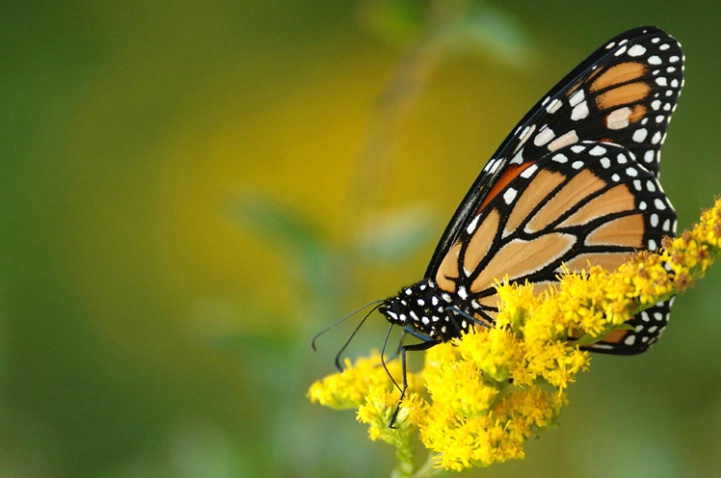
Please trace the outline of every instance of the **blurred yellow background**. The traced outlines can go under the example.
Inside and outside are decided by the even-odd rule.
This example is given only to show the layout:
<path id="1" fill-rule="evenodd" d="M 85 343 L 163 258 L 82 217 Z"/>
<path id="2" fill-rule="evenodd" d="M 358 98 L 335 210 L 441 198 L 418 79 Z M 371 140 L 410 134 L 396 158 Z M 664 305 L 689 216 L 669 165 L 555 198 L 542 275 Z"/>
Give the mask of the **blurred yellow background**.
<path id="1" fill-rule="evenodd" d="M 561 77 L 607 39 L 627 29 L 646 24 L 660 26 L 683 42 L 687 57 L 687 82 L 664 149 L 662 183 L 678 211 L 680 228 L 688 227 L 721 189 L 721 4 L 712 0 L 692 2 L 607 1 L 598 3 L 536 2 L 289 1 L 279 2 L 2 2 L 0 14 L 0 477 L 246 477 L 386 476 L 394 463 L 390 447 L 369 441 L 351 412 L 333 412 L 308 403 L 304 392 L 313 380 L 333 371 L 332 359 L 353 325 L 323 336 L 314 355 L 307 344 L 314 333 L 359 305 L 394 294 L 399 287 L 420 279 L 443 227 L 486 160 L 527 109 Z M 721 265 L 708 278 L 676 301 L 669 330 L 648 354 L 631 358 L 595 356 L 591 369 L 573 388 L 560 427 L 527 446 L 528 459 L 477 471 L 477 476 L 630 477 L 720 476 L 721 465 Z M 365 327 L 349 352 L 351 356 L 381 345 L 385 326 L 379 314 Z M 434 36 L 447 25 L 464 26 L 441 43 Z"/>

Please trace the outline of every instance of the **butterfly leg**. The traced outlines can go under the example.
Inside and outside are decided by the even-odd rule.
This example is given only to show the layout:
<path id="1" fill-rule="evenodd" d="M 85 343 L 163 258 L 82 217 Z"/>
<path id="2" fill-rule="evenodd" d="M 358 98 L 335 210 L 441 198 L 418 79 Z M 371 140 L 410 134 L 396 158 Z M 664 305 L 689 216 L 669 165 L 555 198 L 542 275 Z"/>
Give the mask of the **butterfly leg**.
<path id="1" fill-rule="evenodd" d="M 438 343 L 435 341 L 430 340 L 423 342 L 400 347 L 402 364 L 402 386 L 400 398 L 388 426 L 390 428 L 395 428 L 395 423 L 408 386 L 407 381 L 407 372 L 406 351 L 423 351 L 429 349 Z"/>

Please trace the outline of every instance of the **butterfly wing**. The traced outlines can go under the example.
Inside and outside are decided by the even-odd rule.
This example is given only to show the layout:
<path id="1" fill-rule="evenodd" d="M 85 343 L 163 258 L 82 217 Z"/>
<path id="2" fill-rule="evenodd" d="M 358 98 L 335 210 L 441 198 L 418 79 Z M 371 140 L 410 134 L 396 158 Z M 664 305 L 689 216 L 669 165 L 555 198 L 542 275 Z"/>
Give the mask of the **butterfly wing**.
<path id="1" fill-rule="evenodd" d="M 683 83 L 683 55 L 678 41 L 655 27 L 646 27 L 628 31 L 605 44 L 555 86 L 535 107 L 531 109 L 486 165 L 449 223 L 427 269 L 426 277 L 435 281 L 440 289 L 470 298 L 479 315 L 492 321 L 497 301 L 492 279 L 507 276 L 513 280 L 534 282 L 539 289 L 554 279 L 562 262 L 575 271 L 597 264 L 613 270 L 639 249 L 657 250 L 663 236 L 675 234 L 675 214 L 658 181 L 660 150 Z M 664 302 L 631 320 L 635 332 L 620 332 L 593 346 L 596 351 L 618 354 L 640 353 L 654 342 L 668 319 L 670 304 Z"/>
<path id="2" fill-rule="evenodd" d="M 439 288 L 470 300 L 480 317 L 492 321 L 497 311 L 497 299 L 494 284 L 495 279 L 507 276 L 510 281 L 535 283 L 538 290 L 555 280 L 563 263 L 572 271 L 587 269 L 589 264 L 600 265 L 611 270 L 625 262 L 639 249 L 657 250 L 663 237 L 674 233 L 676 219 L 675 212 L 653 173 L 633 160 L 630 150 L 612 143 L 581 142 L 547 155 L 527 167 L 502 189 L 464 229 L 440 265 L 434 279 Z M 631 323 L 635 330 L 610 337 L 593 347 L 598 351 L 621 354 L 640 353 L 653 343 L 668 317 L 667 305 L 659 304 L 657 309 L 640 316 Z M 646 324 L 658 312 L 663 312 L 662 320 Z"/>
<path id="3" fill-rule="evenodd" d="M 642 27 L 624 33 L 607 42 L 565 77 L 527 113 L 490 159 L 454 214 L 435 250 L 424 277 L 433 278 L 446 255 L 457 241 L 459 234 L 503 188 L 527 167 L 545 155 L 581 141 L 599 141 L 623 145 L 632 153 L 634 158 L 657 176 L 659 172 L 660 151 L 671 115 L 675 109 L 683 82 L 683 53 L 679 44 L 674 38 L 656 27 Z"/>

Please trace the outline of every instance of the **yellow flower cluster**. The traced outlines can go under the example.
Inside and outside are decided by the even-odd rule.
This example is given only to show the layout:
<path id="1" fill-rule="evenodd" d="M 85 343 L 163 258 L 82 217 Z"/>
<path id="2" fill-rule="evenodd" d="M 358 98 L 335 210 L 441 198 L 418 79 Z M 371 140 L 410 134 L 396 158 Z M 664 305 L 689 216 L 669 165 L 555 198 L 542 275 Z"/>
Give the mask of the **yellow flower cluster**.
<path id="1" fill-rule="evenodd" d="M 499 309 L 495 327 L 479 329 L 449 343 L 438 344 L 427 352 L 424 369 L 416 374 L 408 373 L 409 389 L 397 415 L 396 428 L 387 428 L 398 403 L 399 392 L 383 367 L 377 353 L 367 359 L 360 359 L 353 365 L 347 360 L 345 372 L 329 376 L 313 384 L 309 393 L 311 401 L 335 408 L 358 408 L 358 420 L 369 425 L 370 439 L 381 439 L 395 446 L 400 463 L 396 476 L 411 476 L 413 472 L 412 440 L 418 430 L 423 445 L 431 451 L 435 466 L 458 471 L 474 466 L 484 466 L 524 456 L 523 444 L 529 438 L 554 427 L 566 399 L 565 389 L 589 363 L 589 354 L 578 347 L 603 339 L 610 333 L 628 328 L 625 322 L 635 314 L 688 288 L 691 283 L 702 276 L 721 252 L 721 202 L 720 198 L 713 208 L 704 213 L 699 223 L 676 239 L 666 241 L 660 253 L 641 252 L 614 272 L 594 266 L 584 273 L 564 273 L 557 285 L 535 295 L 533 285 L 498 283 Z M 402 371 L 397 360 L 388 364 L 389 370 L 399 384 Z"/>

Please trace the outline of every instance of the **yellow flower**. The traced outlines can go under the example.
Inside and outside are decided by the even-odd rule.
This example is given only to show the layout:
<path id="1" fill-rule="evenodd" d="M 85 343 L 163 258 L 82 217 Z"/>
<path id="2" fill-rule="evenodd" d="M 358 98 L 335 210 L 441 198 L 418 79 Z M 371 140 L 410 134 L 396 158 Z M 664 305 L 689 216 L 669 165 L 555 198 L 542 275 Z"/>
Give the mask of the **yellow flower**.
<path id="1" fill-rule="evenodd" d="M 399 462 L 394 476 L 410 476 L 416 473 L 412 441 L 417 432 L 423 444 L 431 453 L 436 467 L 457 471 L 525 457 L 523 445 L 526 440 L 554 427 L 567 400 L 565 390 L 580 371 L 587 370 L 590 360 L 588 352 L 578 348 L 605 338 L 610 332 L 628 327 L 625 323 L 637 313 L 686 289 L 704 274 L 721 253 L 721 202 L 719 198 L 713 208 L 703 213 L 700 223 L 674 240 L 666 240 L 660 253 L 641 252 L 613 272 L 594 265 L 582 273 L 563 272 L 558 283 L 537 294 L 531 284 L 496 283 L 500 309 L 494 327 L 474 330 L 451 342 L 437 344 L 426 352 L 424 369 L 416 374 L 406 371 L 409 388 L 397 415 L 394 429 L 387 426 L 398 406 L 399 391 L 382 366 L 377 352 L 352 364 L 346 359 L 346 371 L 329 376 L 313 384 L 308 395 L 312 401 L 334 408 L 358 408 L 357 420 L 368 425 L 371 440 L 381 439 L 395 446 Z M 402 382 L 403 370 L 397 359 L 387 365 L 397 384 Z"/>
<path id="2" fill-rule="evenodd" d="M 381 363 L 380 354 L 374 350 L 369 358 L 359 358 L 354 365 L 347 357 L 342 372 L 332 374 L 314 383 L 309 389 L 308 398 L 313 402 L 336 409 L 354 409 L 364 404 L 370 393 L 380 391 L 390 392 L 396 388 L 388 373 L 395 377 L 402 377 L 401 365 L 398 360 L 386 363 L 388 370 L 384 369 Z M 413 376 L 409 373 L 409 380 L 413 380 Z"/>

